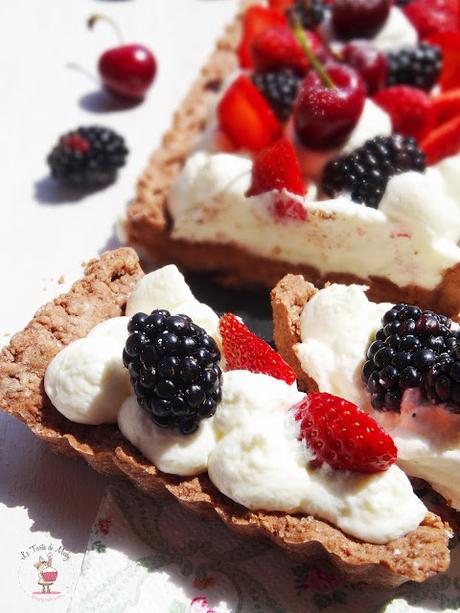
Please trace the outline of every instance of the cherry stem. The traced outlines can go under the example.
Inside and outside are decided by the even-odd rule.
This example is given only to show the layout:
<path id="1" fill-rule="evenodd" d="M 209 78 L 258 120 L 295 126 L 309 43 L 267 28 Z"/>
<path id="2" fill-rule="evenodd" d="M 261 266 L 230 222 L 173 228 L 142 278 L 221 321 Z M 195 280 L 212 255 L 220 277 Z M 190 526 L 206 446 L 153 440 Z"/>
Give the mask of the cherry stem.
<path id="1" fill-rule="evenodd" d="M 103 14 L 94 14 L 89 17 L 87 21 L 87 25 L 89 29 L 93 29 L 93 28 L 98 21 L 105 21 L 110 24 L 114 31 L 118 39 L 120 45 L 123 45 L 124 42 L 122 34 L 120 29 L 116 23 L 113 19 Z"/>
<path id="2" fill-rule="evenodd" d="M 326 87 L 330 89 L 335 88 L 335 84 L 315 54 L 310 42 L 306 36 L 298 16 L 293 12 L 289 17 L 289 24 L 294 35 L 304 51 L 311 64 L 320 77 Z"/>

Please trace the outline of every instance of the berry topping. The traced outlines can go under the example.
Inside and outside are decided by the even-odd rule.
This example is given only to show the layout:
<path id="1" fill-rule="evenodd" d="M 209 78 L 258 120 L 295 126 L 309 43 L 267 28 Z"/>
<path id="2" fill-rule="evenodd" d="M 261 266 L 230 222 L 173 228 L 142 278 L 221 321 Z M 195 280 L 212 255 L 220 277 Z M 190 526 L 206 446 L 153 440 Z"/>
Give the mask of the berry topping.
<path id="1" fill-rule="evenodd" d="M 285 25 L 269 29 L 264 31 L 254 38 L 251 50 L 252 62 L 254 67 L 257 72 L 262 72 L 282 69 L 283 68 L 291 68 L 296 71 L 299 75 L 304 75 L 310 66 L 310 63 L 301 46 L 293 34 L 289 26 Z M 323 48 L 319 39 L 312 31 L 305 34 L 316 54 L 321 55 Z"/>
<path id="2" fill-rule="evenodd" d="M 373 100 L 390 115 L 392 122 L 394 132 L 407 136 L 414 136 L 419 142 L 430 129 L 433 123 L 433 105 L 431 97 L 426 93 L 420 89 L 405 85 L 390 87 L 379 92 L 374 96 Z"/>
<path id="3" fill-rule="evenodd" d="M 254 334 L 234 314 L 226 313 L 221 317 L 219 327 L 222 338 L 223 352 L 226 364 L 227 370 L 248 370 L 252 372 L 266 374 L 290 384 L 294 383 L 296 379 L 295 371 L 284 361 L 280 355 L 261 339 Z"/>
<path id="4" fill-rule="evenodd" d="M 460 87 L 447 91 L 434 98 L 432 101 L 433 111 L 433 121 L 435 125 L 440 125 L 452 119 L 457 116 L 460 116 Z"/>
<path id="5" fill-rule="evenodd" d="M 89 18 L 87 27 L 92 28 L 96 22 L 102 19 L 110 23 L 117 34 L 120 41 L 120 45 L 104 52 L 99 59 L 98 68 L 103 83 L 110 92 L 119 96 L 136 100 L 142 99 L 153 82 L 157 71 L 156 61 L 150 50 L 141 44 L 123 44 L 120 30 L 110 18 L 98 14 Z"/>
<path id="6" fill-rule="evenodd" d="M 336 148 L 343 145 L 357 124 L 363 110 L 365 99 L 365 87 L 363 81 L 357 72 L 350 67 L 338 64 L 326 65 L 327 73 L 334 87 L 327 86 L 318 72 L 310 71 L 302 84 L 294 109 L 294 123 L 296 134 L 302 144 L 308 148 L 323 150 Z"/>
<path id="7" fill-rule="evenodd" d="M 368 141 L 350 154 L 333 160 L 327 164 L 322 179 L 322 188 L 326 195 L 333 197 L 341 193 L 348 193 L 353 201 L 370 207 L 377 208 L 384 193 L 389 179 L 393 176 L 411 170 L 423 172 L 425 168 L 425 156 L 418 148 L 416 140 L 411 137 L 405 137 L 396 134 L 388 137 L 378 136 Z"/>
<path id="8" fill-rule="evenodd" d="M 123 362 L 128 371 L 139 404 L 149 415 L 157 426 L 164 428 L 178 428 L 182 434 L 191 434 L 197 430 L 200 420 L 213 416 L 221 399 L 222 372 L 219 366 L 220 352 L 214 339 L 198 326 L 187 315 L 172 315 L 166 310 L 154 310 L 151 314 L 137 313 L 131 319 L 128 325 L 128 337 L 123 354 Z"/>
<path id="9" fill-rule="evenodd" d="M 449 352 L 441 354 L 426 374 L 422 386 L 422 392 L 424 396 L 434 403 L 443 403 L 448 410 L 454 413 L 460 414 L 460 346 L 458 345 Z"/>
<path id="10" fill-rule="evenodd" d="M 315 456 L 314 464 L 320 465 L 325 462 L 335 469 L 366 473 L 372 473 L 386 471 L 396 461 L 397 450 L 391 437 L 377 424 L 373 418 L 360 410 L 355 404 L 343 399 L 327 393 L 309 393 L 294 408 L 296 420 L 300 421 L 300 438 L 306 441 L 307 447 Z"/>
<path id="11" fill-rule="evenodd" d="M 446 317 L 430 311 L 422 311 L 419 307 L 402 303 L 396 305 L 386 312 L 382 319 L 382 327 L 378 330 L 374 341 L 369 346 L 362 372 L 363 381 L 371 396 L 371 402 L 374 409 L 399 411 L 404 390 L 421 386 L 427 374 L 439 358 L 457 346 L 457 333 L 451 329 L 452 322 Z"/>
<path id="12" fill-rule="evenodd" d="M 322 0 L 294 0 L 294 6 L 288 8 L 288 15 L 291 16 L 293 11 L 296 13 L 303 28 L 309 30 L 315 29 L 324 20 L 326 9 L 326 3 Z"/>
<path id="13" fill-rule="evenodd" d="M 454 155 L 460 151 L 460 115 L 459 115 L 431 131 L 421 144 L 421 148 L 426 154 L 427 160 L 430 165 L 434 164 L 447 157 Z"/>
<path id="14" fill-rule="evenodd" d="M 388 69 L 387 83 L 389 86 L 403 84 L 411 85 L 428 91 L 434 86 L 440 75 L 442 67 L 442 54 L 439 47 L 426 43 L 420 43 L 417 47 L 404 49 L 394 52 L 387 53 Z"/>
<path id="15" fill-rule="evenodd" d="M 306 193 L 298 160 L 294 149 L 290 141 L 286 138 L 282 138 L 276 143 L 258 154 L 253 163 L 251 185 L 246 194 L 248 197 L 274 190 L 285 190 L 293 194 L 302 196 Z M 304 221 L 307 217 L 306 208 L 297 200 L 284 193 L 277 196 L 270 211 L 276 220 L 280 221 L 293 220 Z"/>
<path id="16" fill-rule="evenodd" d="M 387 62 L 386 55 L 377 49 L 371 42 L 364 40 L 358 40 L 347 43 L 343 48 L 341 53 L 343 61 L 355 69 L 360 75 L 365 83 L 368 95 L 372 95 L 376 92 L 384 87 L 387 79 Z"/>
<path id="17" fill-rule="evenodd" d="M 281 122 L 286 122 L 292 112 L 293 106 L 298 94 L 300 82 L 299 78 L 292 69 L 284 69 L 284 70 L 260 73 L 255 73 L 252 77 L 253 82 L 266 99 L 274 113 Z"/>
<path id="18" fill-rule="evenodd" d="M 346 39 L 357 38 L 371 38 L 382 28 L 388 18 L 392 2 L 391 0 L 335 0 L 332 6 L 332 22 L 335 32 L 341 37 Z"/>
<path id="19" fill-rule="evenodd" d="M 94 125 L 93 127 L 81 127 L 62 136 L 47 158 L 53 177 L 63 183 L 84 188 L 91 188 L 105 185 L 115 180 L 118 169 L 123 166 L 128 152 L 123 138 L 112 130 Z"/>
<path id="20" fill-rule="evenodd" d="M 243 20 L 243 32 L 241 41 L 237 52 L 241 68 L 252 68 L 251 52 L 250 52 L 253 39 L 260 33 L 270 28 L 280 25 L 284 25 L 286 21 L 283 15 L 273 9 L 260 6 L 251 6 L 245 12 Z"/>
<path id="21" fill-rule="evenodd" d="M 416 29 L 421 39 L 435 34 L 454 31 L 460 29 L 460 5 L 458 0 L 414 0 L 406 3 L 404 10 L 405 14 Z"/>
<path id="22" fill-rule="evenodd" d="M 251 185 L 245 196 L 254 196 L 268 191 L 285 189 L 291 193 L 303 196 L 305 191 L 299 164 L 295 151 L 290 141 L 286 138 L 282 138 L 273 145 L 259 153 L 255 159 L 253 164 Z"/>
<path id="23" fill-rule="evenodd" d="M 430 40 L 430 42 L 440 48 L 442 52 L 443 64 L 439 83 L 443 91 L 455 88 L 460 86 L 460 72 L 459 68 L 460 62 L 460 31 L 455 32 L 450 32 L 433 36 Z"/>
<path id="24" fill-rule="evenodd" d="M 265 98 L 247 76 L 241 74 L 230 86 L 225 93 L 219 103 L 217 110 L 220 126 L 224 132 L 237 147 L 251 151 L 256 152 L 276 141 L 281 135 L 282 131 L 281 126 Z"/>

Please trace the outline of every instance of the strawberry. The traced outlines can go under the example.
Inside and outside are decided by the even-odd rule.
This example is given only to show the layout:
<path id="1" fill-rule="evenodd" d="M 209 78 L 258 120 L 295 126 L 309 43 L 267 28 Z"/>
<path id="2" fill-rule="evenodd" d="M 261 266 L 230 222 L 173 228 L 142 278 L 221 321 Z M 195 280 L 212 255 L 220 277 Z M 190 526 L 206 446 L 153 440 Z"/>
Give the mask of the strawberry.
<path id="1" fill-rule="evenodd" d="M 265 30 L 256 36 L 253 40 L 251 48 L 252 63 L 256 71 L 262 72 L 284 68 L 291 68 L 302 75 L 306 73 L 310 65 L 309 61 L 301 46 L 287 25 L 282 25 Z M 308 37 L 315 54 L 321 56 L 324 50 L 319 38 L 313 32 L 306 32 L 306 36 Z"/>
<path id="2" fill-rule="evenodd" d="M 377 423 L 371 416 L 363 412 L 353 403 L 328 393 L 310 393 L 292 408 L 295 413 L 296 420 L 300 422 L 300 438 L 305 441 L 310 451 L 315 455 L 314 464 L 320 466 L 325 462 L 335 469 L 366 473 L 383 472 L 396 462 L 397 450 L 392 439 Z"/>
<path id="3" fill-rule="evenodd" d="M 291 367 L 284 361 L 280 355 L 261 339 L 254 334 L 232 313 L 226 313 L 220 319 L 219 327 L 222 338 L 223 355 L 226 361 L 227 370 L 248 370 L 252 372 L 266 374 L 290 384 L 295 382 L 296 376 Z"/>
<path id="4" fill-rule="evenodd" d="M 300 168 L 296 153 L 291 143 L 287 138 L 284 137 L 274 144 L 260 152 L 255 159 L 253 164 L 251 185 L 245 196 L 249 197 L 274 190 L 280 191 L 284 189 L 294 194 L 302 196 L 305 194 L 305 186 L 303 182 Z M 307 213 L 304 207 L 298 200 L 294 199 L 283 193 L 278 196 L 270 206 L 270 212 L 277 221 L 297 220 L 302 221 L 306 220 Z"/>
<path id="5" fill-rule="evenodd" d="M 440 125 L 452 119 L 458 115 L 460 115 L 460 87 L 446 92 L 433 99 L 433 118 L 435 125 Z"/>
<path id="6" fill-rule="evenodd" d="M 241 74 L 230 86 L 225 93 L 219 103 L 217 111 L 220 127 L 227 136 L 237 147 L 251 151 L 256 152 L 271 144 L 281 136 L 282 130 L 281 126 L 266 100 L 247 76 Z"/>
<path id="7" fill-rule="evenodd" d="M 451 33 L 440 34 L 430 37 L 429 42 L 441 48 L 443 57 L 443 65 L 440 77 L 440 84 L 443 91 L 460 87 L 460 32 L 449 32 Z"/>
<path id="8" fill-rule="evenodd" d="M 421 148 L 425 153 L 427 157 L 427 163 L 431 165 L 436 163 L 445 158 L 459 153 L 460 149 L 460 116 L 457 116 L 431 131 L 425 139 L 421 143 Z"/>
<path id="9" fill-rule="evenodd" d="M 294 0 L 268 0 L 269 7 L 274 10 L 280 13 L 284 13 L 286 9 L 290 7 L 293 3 Z"/>
<path id="10" fill-rule="evenodd" d="M 460 5 L 459 0 L 414 0 L 408 4 L 403 9 L 405 14 L 419 34 L 420 38 L 424 39 L 433 35 L 447 32 L 458 31 L 460 28 Z"/>
<path id="11" fill-rule="evenodd" d="M 418 88 L 405 85 L 399 85 L 382 90 L 373 97 L 373 101 L 386 111 L 391 117 L 394 132 L 420 139 L 429 131 L 433 124 L 432 101 L 428 94 Z"/>
<path id="12" fill-rule="evenodd" d="M 237 52 L 241 68 L 251 68 L 252 64 L 250 50 L 253 39 L 258 34 L 269 28 L 279 25 L 286 25 L 286 18 L 273 8 L 267 8 L 260 6 L 251 6 L 246 11 L 243 18 L 243 31 L 241 40 Z"/>
<path id="13" fill-rule="evenodd" d="M 251 185 L 245 196 L 253 196 L 273 190 L 277 190 L 281 191 L 283 188 L 292 193 L 302 196 L 306 193 L 299 164 L 296 153 L 292 144 L 285 136 L 273 144 L 260 152 L 254 160 L 252 171 L 252 178 Z"/>

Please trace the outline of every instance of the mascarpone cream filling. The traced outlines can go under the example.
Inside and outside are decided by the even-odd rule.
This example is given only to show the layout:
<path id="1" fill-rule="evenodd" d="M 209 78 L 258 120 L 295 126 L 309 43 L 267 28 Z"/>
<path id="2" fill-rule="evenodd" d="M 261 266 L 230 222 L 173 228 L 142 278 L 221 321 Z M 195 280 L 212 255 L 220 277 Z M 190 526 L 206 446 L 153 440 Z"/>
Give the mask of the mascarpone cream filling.
<path id="1" fill-rule="evenodd" d="M 305 306 L 301 315 L 301 342 L 293 347 L 304 371 L 316 381 L 320 391 L 332 393 L 354 402 L 373 416 L 391 435 L 398 449 L 398 465 L 409 475 L 425 479 L 437 491 L 442 494 L 454 508 L 460 509 L 460 482 L 454 476 L 460 473 L 460 415 L 455 415 L 441 406 L 431 404 L 423 400 L 418 390 L 407 390 L 402 399 L 401 413 L 376 411 L 370 406 L 369 397 L 361 380 L 361 370 L 368 344 L 381 324 L 381 317 L 392 305 L 387 303 L 379 304 L 368 301 L 364 287 L 358 286 L 331 285 L 317 293 Z"/>
<path id="2" fill-rule="evenodd" d="M 197 152 L 189 158 L 170 194 L 169 207 L 173 220 L 172 237 L 198 243 L 203 242 L 234 245 L 255 255 L 296 264 L 307 264 L 315 267 L 324 275 L 337 272 L 354 274 L 364 278 L 372 276 L 387 278 L 400 286 L 413 284 L 429 289 L 436 287 L 441 280 L 444 271 L 460 261 L 460 250 L 457 243 L 460 238 L 460 191 L 455 169 L 460 170 L 460 154 L 427 169 L 425 173 L 408 172 L 391 178 L 378 209 L 355 204 L 345 195 L 330 200 L 312 201 L 293 195 L 307 210 L 307 221 L 276 221 L 269 212 L 270 205 L 280 193 L 275 191 L 248 198 L 244 195 L 250 184 L 252 163 L 248 158 L 232 154 Z"/>

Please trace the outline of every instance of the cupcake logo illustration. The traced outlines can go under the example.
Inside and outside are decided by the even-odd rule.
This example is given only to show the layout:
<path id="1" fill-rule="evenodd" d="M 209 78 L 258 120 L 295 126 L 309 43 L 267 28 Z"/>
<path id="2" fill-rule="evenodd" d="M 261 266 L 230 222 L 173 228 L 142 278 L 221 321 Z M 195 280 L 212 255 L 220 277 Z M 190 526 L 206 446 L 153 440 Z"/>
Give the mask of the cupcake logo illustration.
<path id="1" fill-rule="evenodd" d="M 24 592 L 30 595 L 33 599 L 46 602 L 59 599 L 68 593 L 74 583 L 74 571 L 71 559 L 71 555 L 62 545 L 54 543 L 41 543 L 30 545 L 21 551 L 18 573 L 19 582 Z"/>

